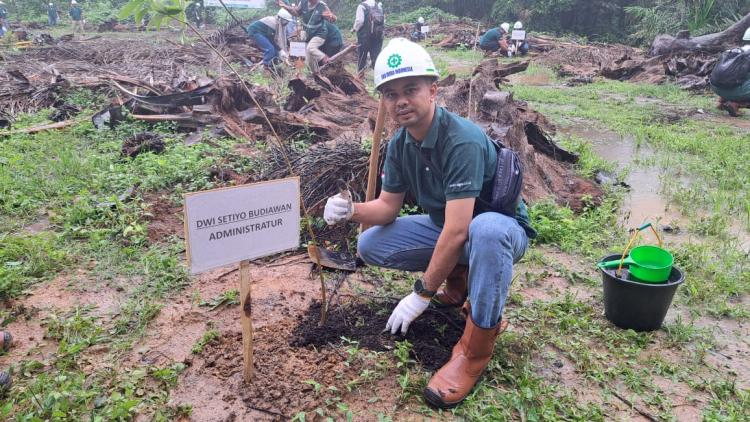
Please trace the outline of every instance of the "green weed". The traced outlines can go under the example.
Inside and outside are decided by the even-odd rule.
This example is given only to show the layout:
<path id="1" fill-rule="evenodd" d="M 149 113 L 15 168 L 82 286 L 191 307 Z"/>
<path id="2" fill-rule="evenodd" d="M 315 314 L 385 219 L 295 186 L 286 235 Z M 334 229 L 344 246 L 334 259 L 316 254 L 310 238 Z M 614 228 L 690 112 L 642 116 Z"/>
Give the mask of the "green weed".
<path id="1" fill-rule="evenodd" d="M 206 345 L 214 343 L 220 336 L 219 330 L 212 329 L 205 332 L 204 334 L 193 347 L 191 350 L 195 354 L 201 354 Z"/>

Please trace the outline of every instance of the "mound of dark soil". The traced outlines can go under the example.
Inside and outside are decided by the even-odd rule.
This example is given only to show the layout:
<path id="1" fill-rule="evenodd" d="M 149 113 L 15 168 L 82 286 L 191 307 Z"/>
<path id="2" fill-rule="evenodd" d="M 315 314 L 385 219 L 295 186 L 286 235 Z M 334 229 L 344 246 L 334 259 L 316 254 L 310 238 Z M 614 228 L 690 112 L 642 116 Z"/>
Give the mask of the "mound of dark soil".
<path id="1" fill-rule="evenodd" d="M 290 346 L 303 347 L 316 347 L 337 346 L 342 343 L 342 337 L 359 342 L 360 347 L 376 351 L 394 350 L 396 341 L 407 340 L 413 345 L 412 357 L 428 369 L 436 369 L 442 366 L 450 357 L 452 347 L 462 335 L 465 321 L 457 310 L 437 310 L 430 308 L 421 316 L 411 324 L 406 336 L 393 336 L 388 333 L 382 333 L 392 310 L 396 306 L 396 302 L 358 303 L 350 303 L 331 309 L 325 326 L 319 326 L 321 306 L 320 301 L 315 301 L 310 307 L 307 313 L 299 317 L 299 324 L 293 331 L 290 341 Z"/>
<path id="2" fill-rule="evenodd" d="M 145 152 L 150 152 L 159 153 L 163 152 L 165 148 L 165 144 L 161 135 L 155 133 L 143 132 L 136 135 L 123 141 L 121 152 L 123 156 L 127 156 L 133 158 L 139 154 Z"/>

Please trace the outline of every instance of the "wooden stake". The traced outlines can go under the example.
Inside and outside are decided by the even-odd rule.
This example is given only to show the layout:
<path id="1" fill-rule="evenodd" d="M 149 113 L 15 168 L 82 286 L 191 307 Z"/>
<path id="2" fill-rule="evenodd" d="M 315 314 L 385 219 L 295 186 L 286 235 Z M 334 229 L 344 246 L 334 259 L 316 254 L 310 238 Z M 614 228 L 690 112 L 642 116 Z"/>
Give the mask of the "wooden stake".
<path id="1" fill-rule="evenodd" d="M 243 374 L 246 382 L 251 382 L 253 377 L 253 341 L 251 292 L 250 265 L 249 260 L 244 260 L 240 262 L 239 272 L 240 280 L 241 318 L 243 345 L 243 357 L 244 365 Z"/>
<path id="2" fill-rule="evenodd" d="M 385 105 L 384 101 L 381 96 L 379 104 L 376 120 L 369 163 L 369 167 L 366 197 L 365 202 L 370 201 L 374 199 L 376 189 L 379 166 L 379 156 L 381 140 L 386 118 Z M 360 227 L 360 232 L 363 232 L 369 228 L 369 225 L 362 224 Z"/>

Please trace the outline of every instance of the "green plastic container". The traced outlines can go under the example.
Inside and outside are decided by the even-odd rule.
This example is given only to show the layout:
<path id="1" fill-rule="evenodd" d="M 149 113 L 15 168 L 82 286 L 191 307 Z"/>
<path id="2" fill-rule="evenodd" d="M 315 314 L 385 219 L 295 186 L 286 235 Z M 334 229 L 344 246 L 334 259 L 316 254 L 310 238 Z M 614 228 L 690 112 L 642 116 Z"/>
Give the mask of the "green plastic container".
<path id="1" fill-rule="evenodd" d="M 622 262 L 623 266 L 627 266 L 629 270 L 630 275 L 639 281 L 650 283 L 663 283 L 667 281 L 670 275 L 674 261 L 673 256 L 667 251 L 657 246 L 643 245 L 632 249 L 627 257 Z M 622 259 L 617 259 L 598 263 L 598 266 L 603 269 L 619 268 Z"/>

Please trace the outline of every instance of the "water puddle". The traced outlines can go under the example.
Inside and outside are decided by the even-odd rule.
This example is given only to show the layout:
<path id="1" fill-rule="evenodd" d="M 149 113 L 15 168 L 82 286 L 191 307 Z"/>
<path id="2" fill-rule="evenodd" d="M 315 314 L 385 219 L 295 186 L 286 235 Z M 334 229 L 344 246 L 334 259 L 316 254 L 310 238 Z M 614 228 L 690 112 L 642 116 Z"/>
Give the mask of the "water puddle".
<path id="1" fill-rule="evenodd" d="M 617 172 L 629 171 L 624 181 L 630 188 L 624 199 L 621 209 L 620 222 L 625 227 L 636 227 L 646 222 L 653 222 L 665 225 L 673 225 L 679 222 L 682 218 L 681 214 L 675 209 L 671 208 L 667 199 L 662 194 L 659 168 L 642 165 L 643 160 L 647 160 L 653 156 L 653 150 L 645 144 L 638 146 L 632 137 L 620 135 L 616 133 L 585 126 L 577 126 L 561 129 L 563 134 L 589 140 L 595 153 L 606 160 L 617 164 Z"/>
<path id="2" fill-rule="evenodd" d="M 689 219 L 680 213 L 676 207 L 671 206 L 668 198 L 662 193 L 662 174 L 659 168 L 646 164 L 655 152 L 646 144 L 638 145 L 631 136 L 625 136 L 609 131 L 583 125 L 560 128 L 560 134 L 585 139 L 590 142 L 595 153 L 606 160 L 617 164 L 617 172 L 628 171 L 627 177 L 623 181 L 631 187 L 625 196 L 620 211 L 619 222 L 623 227 L 630 228 L 637 227 L 646 222 L 655 223 L 661 230 L 667 242 L 681 244 L 689 242 L 696 236 L 688 233 Z M 733 219 L 728 230 L 731 237 L 736 238 L 740 249 L 750 252 L 750 235 L 741 222 Z M 690 183 L 689 179 L 682 182 L 685 184 Z"/>

